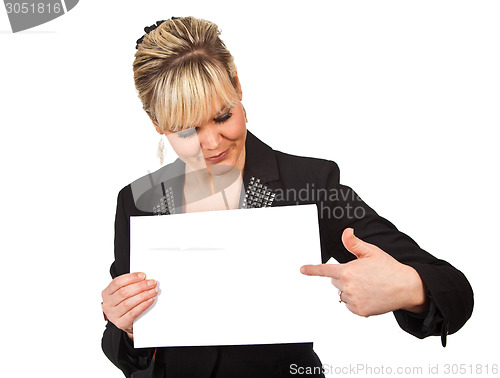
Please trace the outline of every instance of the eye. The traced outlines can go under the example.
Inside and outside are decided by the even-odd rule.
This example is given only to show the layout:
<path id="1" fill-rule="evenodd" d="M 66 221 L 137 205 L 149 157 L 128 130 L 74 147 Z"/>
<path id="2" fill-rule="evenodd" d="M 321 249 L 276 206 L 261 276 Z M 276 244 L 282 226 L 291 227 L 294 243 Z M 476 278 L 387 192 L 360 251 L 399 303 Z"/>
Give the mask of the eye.
<path id="1" fill-rule="evenodd" d="M 228 120 L 232 115 L 231 110 L 230 108 L 227 112 L 215 118 L 214 117 L 214 122 L 217 123 L 223 123 Z"/>
<path id="2" fill-rule="evenodd" d="M 191 128 L 177 132 L 176 135 L 181 138 L 188 138 L 193 136 L 196 135 L 196 127 L 193 127 Z"/>

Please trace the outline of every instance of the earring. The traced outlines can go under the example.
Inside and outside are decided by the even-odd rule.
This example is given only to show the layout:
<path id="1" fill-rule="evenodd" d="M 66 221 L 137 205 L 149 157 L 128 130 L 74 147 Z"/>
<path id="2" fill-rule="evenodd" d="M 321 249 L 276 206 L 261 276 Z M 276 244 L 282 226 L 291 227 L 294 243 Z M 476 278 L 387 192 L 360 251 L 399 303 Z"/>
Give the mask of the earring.
<path id="1" fill-rule="evenodd" d="M 157 156 L 160 160 L 160 165 L 163 166 L 164 160 L 164 152 L 165 146 L 163 138 L 163 135 L 161 135 L 159 143 L 158 142 Z"/>

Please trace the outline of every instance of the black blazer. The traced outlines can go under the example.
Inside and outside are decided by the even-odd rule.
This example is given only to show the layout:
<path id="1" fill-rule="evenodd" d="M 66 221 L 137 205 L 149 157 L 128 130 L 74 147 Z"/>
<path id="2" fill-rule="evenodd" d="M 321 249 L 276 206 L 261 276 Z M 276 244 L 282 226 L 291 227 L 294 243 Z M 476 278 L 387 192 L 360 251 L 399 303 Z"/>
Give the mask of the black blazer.
<path id="1" fill-rule="evenodd" d="M 471 315 L 473 307 L 473 292 L 465 276 L 447 262 L 440 260 L 423 250 L 408 236 L 398 231 L 394 225 L 380 216 L 360 199 L 352 189 L 339 183 L 339 168 L 334 162 L 320 159 L 300 157 L 275 151 L 248 132 L 246 142 L 246 160 L 244 174 L 245 188 L 256 178 L 275 196 L 271 206 L 284 206 L 316 203 L 318 210 L 322 259 L 325 263 L 331 256 L 343 264 L 355 258 L 341 243 L 341 234 L 346 227 L 353 227 L 358 237 L 365 241 L 376 245 L 399 261 L 412 267 L 418 272 L 426 286 L 431 305 L 427 314 L 418 315 L 402 310 L 394 311 L 395 318 L 402 329 L 419 338 L 441 334 L 442 345 L 446 346 L 446 336 L 459 330 Z M 132 343 L 125 333 L 108 321 L 102 340 L 102 348 L 109 359 L 129 377 L 135 371 L 147 368 L 154 355 L 154 377 L 291 377 L 290 365 L 317 368 L 322 364 L 311 348 L 313 343 L 243 346 L 158 348 L 155 353 L 155 348 L 134 349 Z M 110 270 L 112 278 L 129 272 L 129 216 L 134 215 L 153 215 L 150 204 L 156 203 L 165 191 L 165 187 L 155 183 L 170 182 L 175 202 L 180 205 L 182 198 L 182 174 L 185 165 L 179 160 L 157 171 L 154 180 L 150 176 L 142 177 L 152 184 L 149 190 L 138 191 L 138 185 L 131 184 L 122 189 L 118 196 L 115 224 L 115 260 Z"/>

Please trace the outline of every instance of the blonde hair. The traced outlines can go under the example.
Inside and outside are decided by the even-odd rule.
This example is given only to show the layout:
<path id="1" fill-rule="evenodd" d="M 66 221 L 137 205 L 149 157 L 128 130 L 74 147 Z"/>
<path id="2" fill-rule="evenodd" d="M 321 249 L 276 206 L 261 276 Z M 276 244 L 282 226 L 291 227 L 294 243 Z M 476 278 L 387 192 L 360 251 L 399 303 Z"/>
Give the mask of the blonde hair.
<path id="1" fill-rule="evenodd" d="M 217 26 L 211 22 L 191 17 L 169 19 L 145 35 L 138 47 L 133 65 L 135 85 L 144 108 L 155 124 L 163 130 L 178 131 L 199 125 L 207 121 L 226 107 L 232 106 L 239 101 L 240 95 L 237 88 L 236 69 L 232 56 L 219 36 L 220 32 Z"/>

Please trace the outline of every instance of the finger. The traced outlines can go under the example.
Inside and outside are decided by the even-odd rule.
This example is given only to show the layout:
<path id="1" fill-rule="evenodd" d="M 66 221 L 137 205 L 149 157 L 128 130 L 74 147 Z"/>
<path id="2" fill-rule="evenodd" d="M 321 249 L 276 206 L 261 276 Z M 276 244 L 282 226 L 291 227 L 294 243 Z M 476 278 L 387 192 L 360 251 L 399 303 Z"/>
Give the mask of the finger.
<path id="1" fill-rule="evenodd" d="M 128 285 L 138 282 L 143 281 L 146 277 L 145 273 L 139 272 L 134 273 L 129 273 L 121 275 L 112 280 L 106 289 L 102 292 L 103 296 L 106 295 L 111 295 L 122 287 Z"/>
<path id="2" fill-rule="evenodd" d="M 339 290 L 344 290 L 344 285 L 343 285 L 341 280 L 336 278 L 331 278 L 331 282 L 333 286 Z"/>
<path id="3" fill-rule="evenodd" d="M 149 298 L 148 300 L 141 302 L 136 306 L 132 308 L 117 320 L 117 324 L 115 324 L 118 328 L 123 329 L 131 329 L 134 321 L 147 309 L 154 303 L 154 298 Z"/>
<path id="4" fill-rule="evenodd" d="M 361 258 L 370 256 L 377 247 L 372 244 L 365 242 L 354 235 L 354 230 L 351 228 L 346 228 L 343 232 L 342 237 L 342 241 L 346 249 L 350 252 L 354 254 L 357 258 Z"/>
<path id="5" fill-rule="evenodd" d="M 347 304 L 346 302 L 346 307 L 353 313 L 359 316 L 367 318 L 374 314 L 371 313 L 369 312 L 366 312 L 358 306 L 353 304 L 353 303 L 348 302 Z"/>
<path id="6" fill-rule="evenodd" d="M 339 300 L 343 301 L 340 303 L 345 303 L 346 305 L 351 304 L 351 299 L 349 295 L 346 291 L 340 290 L 339 293 Z"/>
<path id="7" fill-rule="evenodd" d="M 153 289 L 157 286 L 157 282 L 154 280 L 145 280 L 122 287 L 116 291 L 110 296 L 107 298 L 106 303 L 110 306 L 116 306 L 128 299 L 136 295 Z"/>
<path id="8" fill-rule="evenodd" d="M 300 270 L 302 274 L 310 276 L 319 276 L 326 277 L 339 278 L 341 268 L 343 267 L 339 264 L 321 264 L 317 265 L 306 265 L 302 266 Z"/>
<path id="9" fill-rule="evenodd" d="M 355 306 L 349 303 L 345 303 L 346 306 L 352 313 L 357 315 L 357 311 Z"/>
<path id="10" fill-rule="evenodd" d="M 142 303 L 151 299 L 155 297 L 158 293 L 158 289 L 159 288 L 155 287 L 147 291 L 144 291 L 125 300 L 115 307 L 115 314 L 121 317 Z"/>

